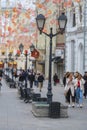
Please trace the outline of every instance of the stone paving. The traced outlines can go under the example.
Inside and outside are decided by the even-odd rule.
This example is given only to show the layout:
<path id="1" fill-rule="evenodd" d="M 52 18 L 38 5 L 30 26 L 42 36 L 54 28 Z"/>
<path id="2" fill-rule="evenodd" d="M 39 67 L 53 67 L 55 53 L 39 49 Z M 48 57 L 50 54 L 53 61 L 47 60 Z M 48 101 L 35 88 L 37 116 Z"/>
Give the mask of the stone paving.
<path id="1" fill-rule="evenodd" d="M 32 107 L 31 103 L 24 103 L 24 101 L 19 99 L 19 97 L 17 89 L 9 88 L 5 81 L 4 80 L 2 81 L 3 85 L 0 94 L 0 130 L 65 130 L 63 129 L 72 130 L 86 130 L 87 128 L 87 99 L 84 99 L 84 107 L 82 108 L 76 108 L 78 107 L 72 108 L 68 108 L 68 112 L 69 118 L 60 118 L 55 119 L 49 118 L 38 118 L 34 117 L 31 111 Z M 64 88 L 59 85 L 55 86 L 54 85 L 52 89 L 53 95 L 53 100 L 55 101 L 59 101 L 65 104 L 64 94 Z M 45 82 L 41 93 L 42 97 L 47 95 L 47 82 Z M 34 86 L 34 91 L 39 92 L 39 89 L 35 87 Z"/>

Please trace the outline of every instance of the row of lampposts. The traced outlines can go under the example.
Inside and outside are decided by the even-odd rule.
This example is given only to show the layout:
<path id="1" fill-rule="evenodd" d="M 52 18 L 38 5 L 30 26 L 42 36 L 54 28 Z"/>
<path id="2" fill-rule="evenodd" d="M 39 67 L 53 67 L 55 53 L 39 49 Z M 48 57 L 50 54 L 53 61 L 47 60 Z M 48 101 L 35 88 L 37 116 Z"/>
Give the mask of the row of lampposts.
<path id="1" fill-rule="evenodd" d="M 5 59 L 6 66 L 6 70 L 5 71 L 7 75 L 7 70 L 8 70 L 8 74 L 11 74 L 8 76 L 12 76 L 10 78 L 12 79 L 12 83 L 14 81 L 13 77 L 15 76 L 13 76 L 14 72 L 14 57 L 12 57 L 12 53 L 9 53 L 8 56 L 9 57 Z M 28 55 L 29 55 L 33 52 L 35 48 L 36 47 L 32 44 L 30 47 L 30 51 L 31 53 L 28 53 L 28 50 L 24 50 L 26 51 L 23 53 L 24 47 L 25 46 L 21 43 L 19 46 L 20 53 L 24 55 L 26 59 L 25 60 L 25 70 L 27 73 L 27 67 Z M 25 86 L 27 89 L 27 79 L 26 77 Z M 17 60 L 18 55 L 19 56 L 18 52 L 15 56 Z M 10 62 L 11 60 L 11 66 L 9 66 Z M 8 69 L 7 67 L 7 62 L 8 64 Z"/>
<path id="2" fill-rule="evenodd" d="M 48 35 L 47 33 L 43 31 L 46 19 L 45 19 L 44 15 L 41 14 L 37 15 L 36 20 L 37 24 L 37 28 L 39 29 L 41 35 L 43 33 L 50 38 L 50 44 L 49 59 L 49 68 L 48 83 L 48 87 L 47 98 L 47 102 L 50 103 L 52 102 L 52 95 L 53 97 L 52 90 L 52 82 L 51 84 L 52 80 L 51 82 L 52 68 L 52 41 L 53 37 L 57 36 L 59 34 L 63 34 L 65 31 L 67 20 L 67 18 L 64 13 L 62 13 L 57 20 L 58 20 L 59 30 L 57 33 L 53 34 L 53 28 L 50 28 L 50 32 Z"/>
<path id="3" fill-rule="evenodd" d="M 49 71 L 48 80 L 48 84 L 47 99 L 47 103 L 51 103 L 52 101 L 52 95 L 53 97 L 52 90 L 52 82 L 51 84 L 52 81 L 51 80 L 52 76 L 51 78 L 52 72 L 52 43 L 53 37 L 57 36 L 59 34 L 63 34 L 65 31 L 67 20 L 67 18 L 63 12 L 58 18 L 57 21 L 58 19 L 59 31 L 57 33 L 53 34 L 53 30 L 52 26 L 50 29 L 50 33 L 49 34 L 43 31 L 43 30 L 45 23 L 46 19 L 45 19 L 44 15 L 41 14 L 37 15 L 36 19 L 37 27 L 39 30 L 41 35 L 43 33 L 50 38 L 50 44 L 49 59 Z M 25 66 L 26 73 L 27 71 L 27 62 L 28 58 L 27 60 L 28 55 L 29 55 L 27 51 L 26 51 L 24 55 L 25 55 L 26 59 Z M 24 47 L 22 43 L 19 45 L 19 49 L 21 53 L 22 55 L 23 53 L 23 51 Z M 30 50 L 31 52 L 34 51 L 35 48 L 33 44 L 30 46 Z M 26 77 L 25 87 L 27 88 L 27 79 Z"/>

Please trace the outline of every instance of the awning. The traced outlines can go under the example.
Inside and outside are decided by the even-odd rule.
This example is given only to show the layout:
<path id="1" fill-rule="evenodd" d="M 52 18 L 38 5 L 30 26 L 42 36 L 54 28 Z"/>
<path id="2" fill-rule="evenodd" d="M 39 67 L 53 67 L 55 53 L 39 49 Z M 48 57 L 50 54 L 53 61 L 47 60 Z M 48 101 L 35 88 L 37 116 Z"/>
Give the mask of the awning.
<path id="1" fill-rule="evenodd" d="M 43 61 L 38 61 L 38 64 L 42 65 L 46 64 L 45 63 L 44 59 Z"/>
<path id="2" fill-rule="evenodd" d="M 63 63 L 64 60 L 60 57 L 56 57 L 51 61 L 54 61 L 54 63 Z"/>
<path id="3" fill-rule="evenodd" d="M 39 56 L 40 55 L 38 50 L 37 49 L 33 49 L 35 50 L 31 52 L 31 56 L 35 58 L 38 58 Z"/>

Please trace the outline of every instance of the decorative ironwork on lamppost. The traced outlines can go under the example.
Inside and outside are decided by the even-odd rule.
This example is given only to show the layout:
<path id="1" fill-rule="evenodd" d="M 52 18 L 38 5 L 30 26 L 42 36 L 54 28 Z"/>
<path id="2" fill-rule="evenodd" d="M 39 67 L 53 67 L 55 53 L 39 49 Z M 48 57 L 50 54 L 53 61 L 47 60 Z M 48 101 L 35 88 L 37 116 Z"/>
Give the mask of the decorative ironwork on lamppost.
<path id="1" fill-rule="evenodd" d="M 57 33 L 53 34 L 53 30 L 52 26 L 50 29 L 50 33 L 48 34 L 43 31 L 43 30 L 45 23 L 46 19 L 45 19 L 44 15 L 41 14 L 37 15 L 36 19 L 37 27 L 40 32 L 41 35 L 43 33 L 50 38 L 50 45 L 49 60 L 49 73 L 48 86 L 47 99 L 47 103 L 51 103 L 52 102 L 52 98 L 53 94 L 52 93 L 52 87 L 51 82 L 53 81 L 51 81 L 52 67 L 52 41 L 53 37 L 57 36 L 59 34 L 63 34 L 64 33 L 67 21 L 67 18 L 63 12 L 58 18 L 57 20 L 58 20 L 59 27 L 59 31 Z"/>

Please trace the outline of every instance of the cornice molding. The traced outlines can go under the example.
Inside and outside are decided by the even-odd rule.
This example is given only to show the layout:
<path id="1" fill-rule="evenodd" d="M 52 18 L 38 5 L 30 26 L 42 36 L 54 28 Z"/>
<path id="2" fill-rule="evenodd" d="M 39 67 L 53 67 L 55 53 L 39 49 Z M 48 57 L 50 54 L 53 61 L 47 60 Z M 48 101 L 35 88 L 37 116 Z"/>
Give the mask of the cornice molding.
<path id="1" fill-rule="evenodd" d="M 83 33 L 86 32 L 87 28 L 86 26 L 84 29 L 84 26 L 82 27 L 83 26 L 79 27 L 75 30 L 74 31 L 70 30 L 72 31 L 66 31 L 66 34 L 73 35 L 74 33 L 74 35 L 79 33 Z"/>

